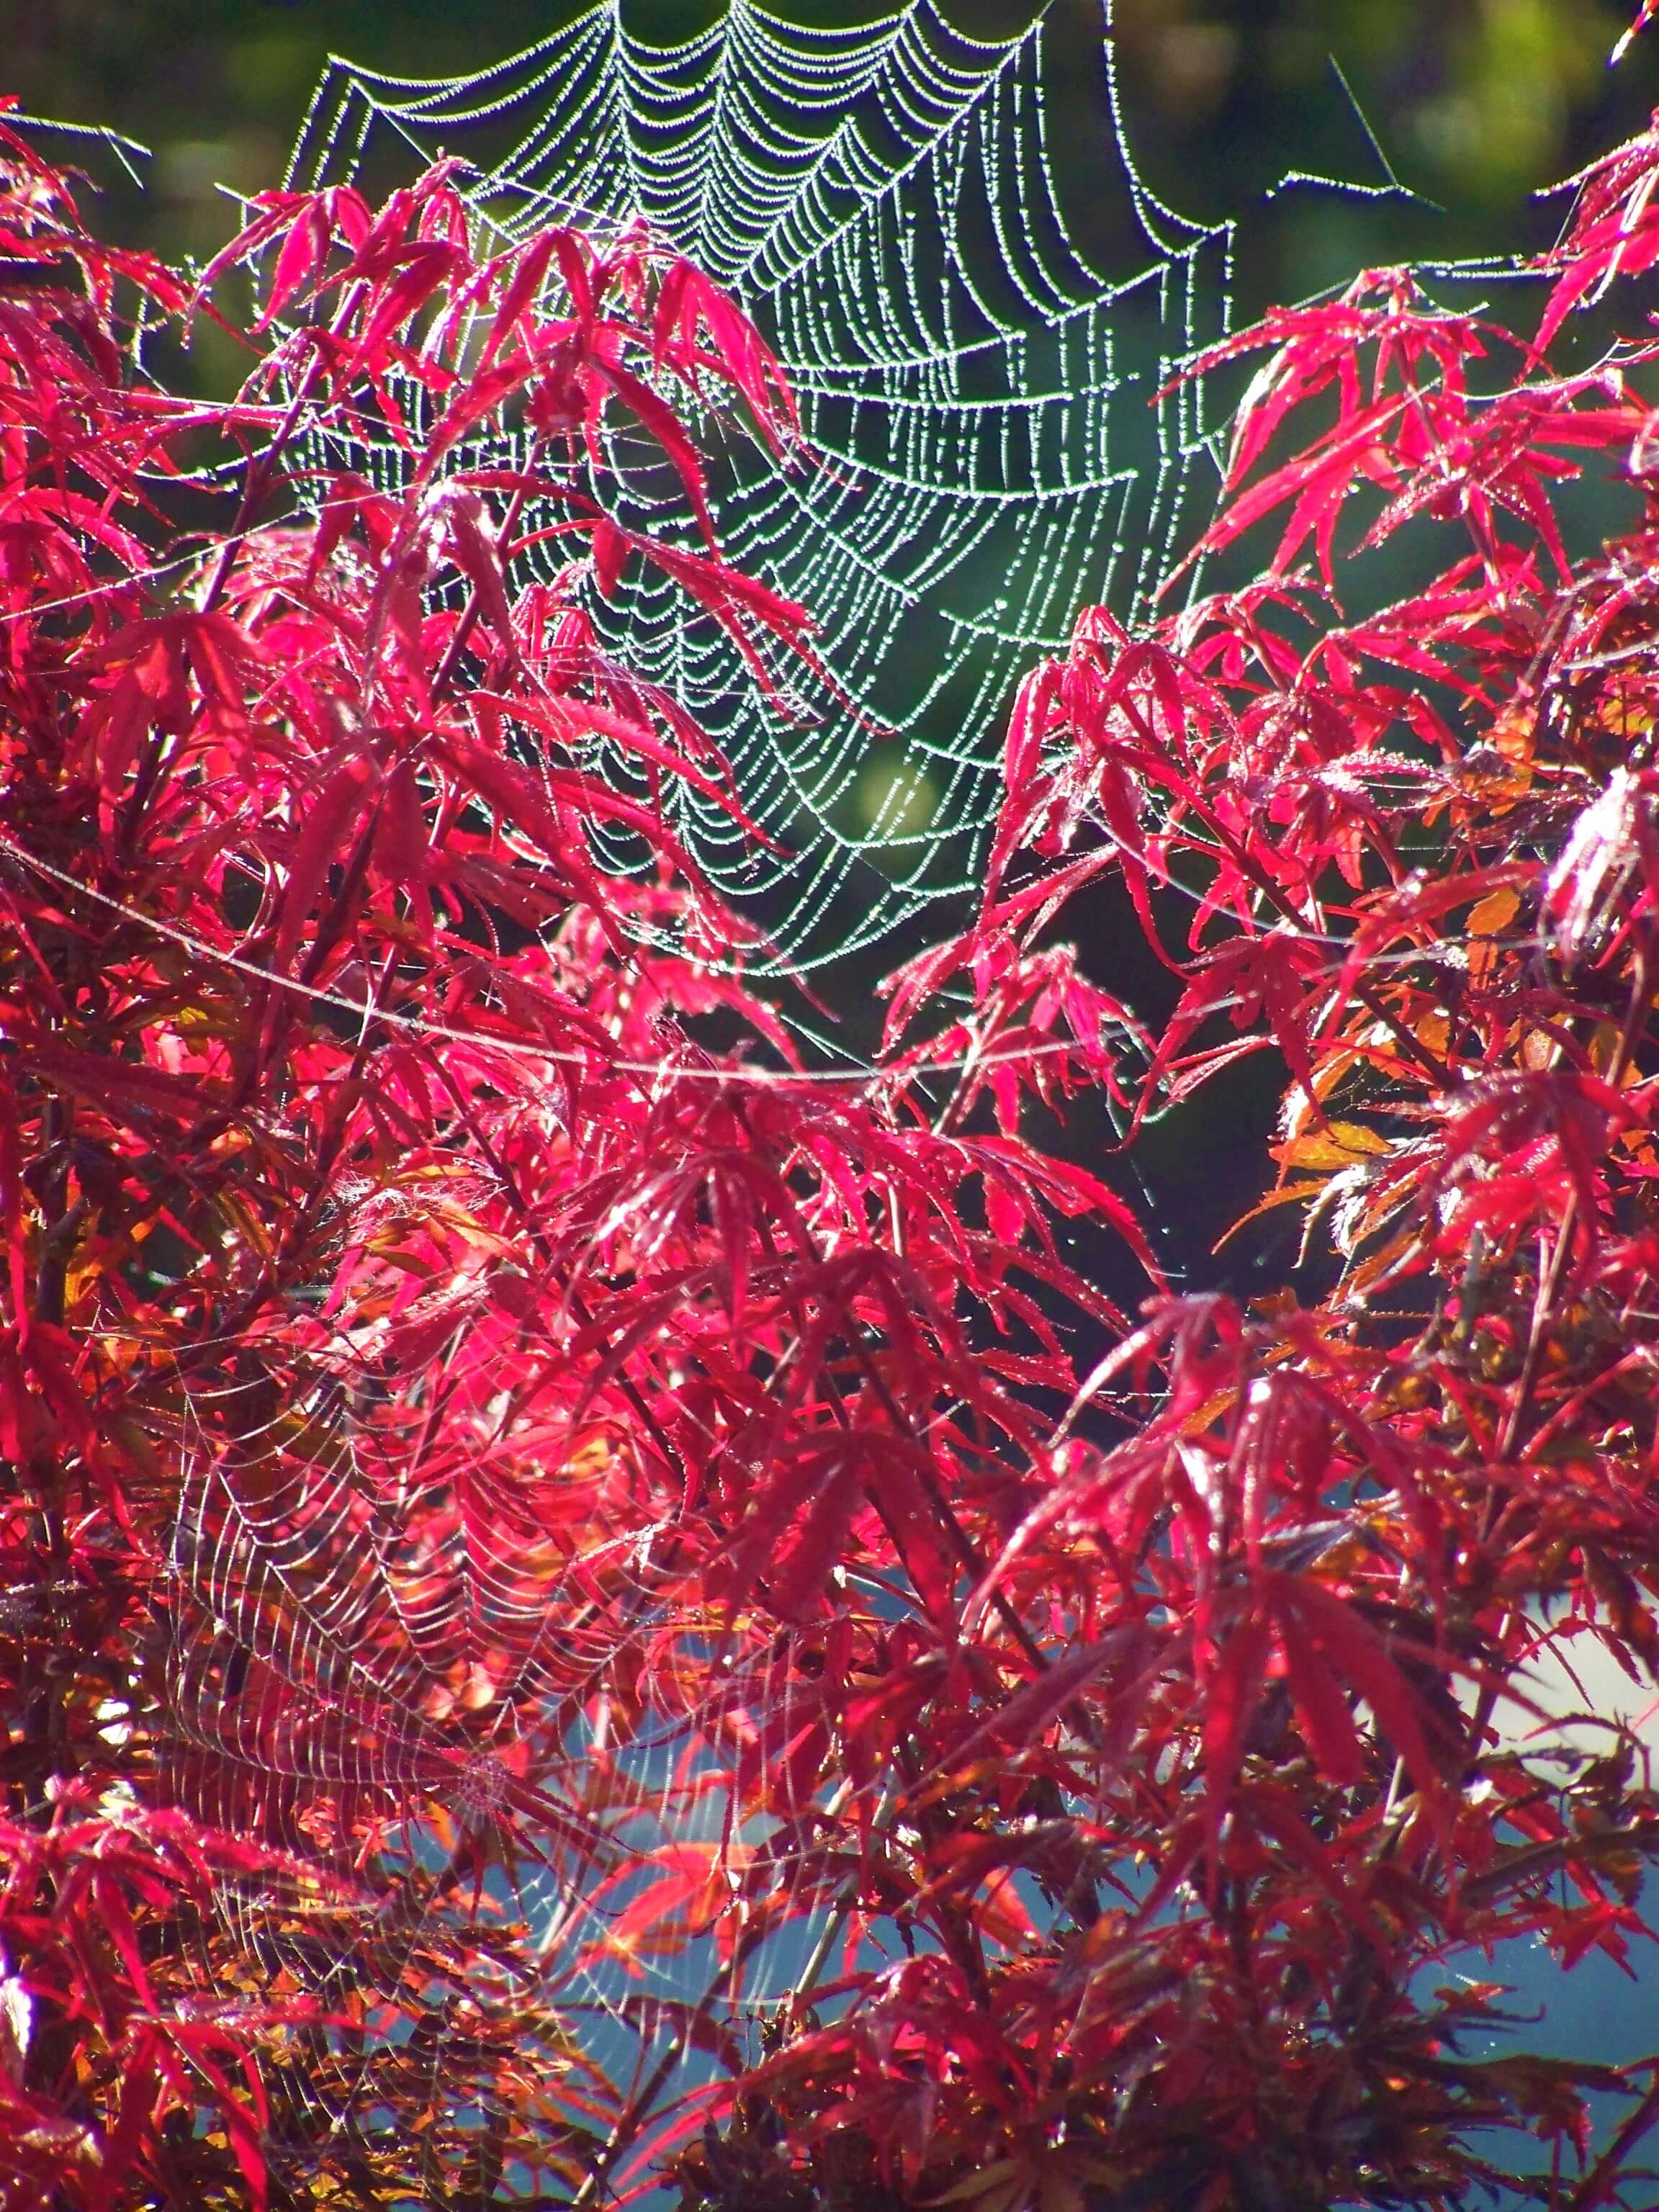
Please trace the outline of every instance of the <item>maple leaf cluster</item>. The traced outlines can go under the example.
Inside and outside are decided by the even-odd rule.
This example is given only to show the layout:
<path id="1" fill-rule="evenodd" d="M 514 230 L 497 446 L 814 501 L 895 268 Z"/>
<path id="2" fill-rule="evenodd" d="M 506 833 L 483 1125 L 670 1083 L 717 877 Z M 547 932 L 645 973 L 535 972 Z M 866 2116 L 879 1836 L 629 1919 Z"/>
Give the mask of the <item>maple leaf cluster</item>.
<path id="1" fill-rule="evenodd" d="M 267 195 L 198 283 L 99 241 L 20 128 L 0 132 L 0 2205 L 590 2206 L 675 2188 L 690 2212 L 1460 2204 L 1498 2182 L 1555 2206 L 1638 2204 L 1659 2072 L 1539 2054 L 1505 2016 L 1498 1945 L 1643 1966 L 1659 1815 L 1639 1715 L 1659 1670 L 1654 986 L 1659 972 L 1659 430 L 1645 335 L 1571 374 L 1547 350 L 1653 259 L 1659 130 L 1586 173 L 1530 343 L 1384 271 L 1231 341 L 1194 374 L 1257 353 L 1206 557 L 1274 538 L 1253 581 L 1129 634 L 1098 609 L 1019 694 L 980 911 L 890 978 L 888 1035 L 868 1074 L 802 1064 L 787 1021 L 745 976 L 754 937 L 700 879 L 673 827 L 691 801 L 761 836 L 689 703 L 600 650 L 592 608 L 648 565 L 738 642 L 782 714 L 810 619 L 721 557 L 699 448 L 713 417 L 811 467 L 776 362 L 729 300 L 643 230 L 494 235 L 447 162 L 374 209 L 351 190 Z M 1302 1263 L 1253 1303 L 1168 1286 L 1126 1201 L 1036 1133 L 1085 1091 L 1136 1131 L 1259 1050 L 1286 1073 L 1268 1224 L 1302 1209 Z M 173 397 L 144 361 L 240 264 L 262 276 L 245 386 L 222 404 Z M 1066 926 L 1111 880 L 1173 981 L 1161 1024 L 1103 990 Z M 618 438 L 645 441 L 683 490 L 688 532 L 645 535 L 615 519 Z M 1064 1256 L 1071 1228 L 1120 1238 L 1148 1277 L 1142 1310 L 1122 1313 Z M 1596 1651 L 1631 1678 L 1630 1712 L 1564 1715 L 1534 1692 Z M 1398 539 L 1425 581 L 1364 614 L 1344 611 L 1349 565 Z M 1631 526 L 1585 556 L 1563 520 L 1583 477 L 1619 483 Z M 406 456 L 394 489 L 367 462 L 384 440 Z"/>

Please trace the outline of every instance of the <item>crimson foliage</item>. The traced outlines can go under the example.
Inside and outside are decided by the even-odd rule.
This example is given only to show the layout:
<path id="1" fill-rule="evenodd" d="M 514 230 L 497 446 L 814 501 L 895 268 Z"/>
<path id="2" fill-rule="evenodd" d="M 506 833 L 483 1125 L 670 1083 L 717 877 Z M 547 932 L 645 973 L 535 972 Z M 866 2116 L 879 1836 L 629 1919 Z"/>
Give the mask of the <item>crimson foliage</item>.
<path id="1" fill-rule="evenodd" d="M 1659 252 L 1659 127 L 1586 175 L 1534 346 L 1380 271 L 1223 349 L 1259 354 L 1207 553 L 1278 533 L 1258 580 L 1131 636 L 1097 610 L 1015 705 L 1002 817 L 979 915 L 890 979 L 888 1038 L 867 1078 L 805 1069 L 671 829 L 677 787 L 758 835 L 687 706 L 599 653 L 583 608 L 631 562 L 654 562 L 766 671 L 781 714 L 811 624 L 712 543 L 696 433 L 716 406 L 792 453 L 790 401 L 761 339 L 714 288 L 646 237 L 554 229 L 493 251 L 443 165 L 374 210 L 350 191 L 267 197 L 199 287 L 88 234 L 67 179 L 6 132 L 0 217 L 0 757 L 3 1881 L 0 1888 L 0 2201 L 12 2206 L 590 2204 L 669 2181 L 703 2212 L 950 2203 L 993 2212 L 1462 2203 L 1498 2172 L 1504 2129 L 1544 2139 L 1540 2203 L 1636 2205 L 1659 2075 L 1528 2053 L 1480 1960 L 1510 1938 L 1638 1966 L 1659 1807 L 1633 1727 L 1540 1711 L 1540 1658 L 1602 1649 L 1649 1694 L 1659 1662 L 1653 988 L 1659 872 L 1659 527 L 1571 558 L 1561 495 L 1583 470 L 1658 491 L 1644 340 L 1575 375 L 1547 366 L 1565 319 Z M 1037 1146 L 1044 1109 L 1103 1090 L 1134 1128 L 1261 1048 L 1288 1078 L 1273 1208 L 1305 1208 L 1307 1271 L 1249 1306 L 1162 1285 L 1140 1224 L 1102 1179 Z M 265 271 L 248 384 L 224 406 L 175 399 L 143 369 L 143 340 L 250 257 Z M 1116 878 L 1177 994 L 1151 1035 L 1064 939 L 1068 904 Z M 703 528 L 702 550 L 623 532 L 605 504 L 617 435 L 650 440 Z M 1104 1225 L 1145 1263 L 1150 1302 L 1121 1316 L 1061 1258 L 1060 1222 Z M 1346 617 L 1338 564 L 1404 533 L 1430 548 L 1413 597 Z M 341 463 L 368 418 L 419 459 L 396 499 Z M 559 582 L 521 582 L 526 538 L 570 541 Z M 602 872 L 592 825 L 638 848 L 628 882 Z M 1070 1351 L 1085 1322 L 1114 1347 L 1083 1375 Z M 1589 2094 L 1624 2100 L 1592 2149 Z"/>

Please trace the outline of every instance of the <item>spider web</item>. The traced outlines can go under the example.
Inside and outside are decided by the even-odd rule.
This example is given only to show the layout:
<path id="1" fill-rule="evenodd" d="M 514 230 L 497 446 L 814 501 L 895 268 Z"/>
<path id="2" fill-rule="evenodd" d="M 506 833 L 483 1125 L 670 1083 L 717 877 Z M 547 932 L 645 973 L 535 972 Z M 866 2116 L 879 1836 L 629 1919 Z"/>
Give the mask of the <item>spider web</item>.
<path id="1" fill-rule="evenodd" d="M 845 28 L 804 28 L 740 0 L 708 31 L 669 48 L 646 44 L 605 0 L 531 50 L 472 78 L 414 83 L 335 62 L 317 93 L 289 173 L 294 183 L 381 182 L 447 150 L 473 164 L 468 191 L 480 222 L 507 239 L 563 218 L 602 233 L 638 217 L 730 289 L 776 350 L 799 402 L 807 457 L 780 462 L 757 441 L 719 426 L 711 505 L 726 558 L 811 611 L 826 678 L 793 665 L 764 676 L 665 577 L 631 575 L 610 601 L 588 586 L 585 601 L 607 650 L 685 701 L 728 757 L 748 811 L 785 849 L 769 854 L 693 791 L 675 793 L 679 832 L 716 886 L 764 927 L 780 963 L 808 968 L 883 938 L 931 900 L 974 887 L 998 798 L 1001 730 L 1017 678 L 1042 653 L 1064 645 L 1079 606 L 1103 600 L 1130 618 L 1146 610 L 1182 533 L 1189 478 L 1211 468 L 1197 392 L 1163 389 L 1181 363 L 1226 328 L 1229 231 L 1187 223 L 1148 193 L 1122 141 L 1106 19 L 1095 5 L 1058 0 L 1018 37 L 968 38 L 929 0 Z M 617 520 L 691 549 L 700 542 L 672 472 L 623 435 L 607 455 Z M 1086 115 L 1104 170 L 1088 196 L 1092 258 L 1062 204 L 1051 118 L 1059 106 Z M 377 480 L 395 487 L 406 465 L 389 448 L 367 457 Z"/>
<path id="2" fill-rule="evenodd" d="M 176 1793 L 219 1825 L 286 1846 L 336 1886 L 287 1913 L 228 1891 L 221 1912 L 252 1977 L 313 1994 L 328 2019 L 273 2077 L 272 2166 L 335 2155 L 368 2185 L 397 2115 L 428 2114 L 434 2202 L 451 2175 L 488 2172 L 495 2063 L 509 2048 L 574 2175 L 619 2125 L 634 2146 L 604 2185 L 629 2189 L 686 2092 L 752 2059 L 824 1979 L 900 1956 L 915 1936 L 853 1906 L 858 1884 L 823 1851 L 816 1782 L 783 1783 L 756 1820 L 753 1761 L 778 1761 L 811 1722 L 807 1631 L 711 1668 L 719 1623 L 676 1616 L 672 1565 L 603 1510 L 607 1484 L 630 1480 L 624 1423 L 571 1433 L 568 1393 L 461 1262 L 413 1308 L 376 1309 L 338 1272 L 319 1285 L 313 1324 L 194 1349 L 180 1379 L 185 1484 L 171 1559 L 171 1751 Z M 744 807 L 785 849 L 759 848 L 687 787 L 676 828 L 715 884 L 766 928 L 779 963 L 806 968 L 880 939 L 933 899 L 974 886 L 999 797 L 1002 723 L 1016 678 L 1095 600 L 1143 613 L 1182 534 L 1189 477 L 1210 462 L 1194 392 L 1158 395 L 1182 361 L 1225 329 L 1228 234 L 1184 223 L 1146 193 L 1123 146 L 1102 18 L 1057 5 L 1015 38 L 970 40 L 927 0 L 860 26 L 808 30 L 739 1 L 714 28 L 670 49 L 642 43 L 606 3 L 478 78 L 416 85 L 334 64 L 312 108 L 291 173 L 301 184 L 395 181 L 442 150 L 463 153 L 480 231 L 508 240 L 556 219 L 617 231 L 638 217 L 730 289 L 776 350 L 798 397 L 809 457 L 781 463 L 733 425 L 699 425 L 714 455 L 709 500 L 725 558 L 815 614 L 824 679 L 789 663 L 759 671 L 667 580 L 629 570 L 611 598 L 560 569 L 556 540 L 525 555 L 526 574 L 579 591 L 606 651 L 688 704 L 730 759 Z M 1063 210 L 1049 132 L 1080 24 L 1098 87 L 1113 203 L 1094 210 L 1098 266 Z M 645 440 L 614 425 L 593 479 L 626 528 L 697 550 L 684 489 Z M 358 1244 L 369 1212 L 432 1212 L 432 1187 L 410 1181 L 341 1200 Z M 410 464 L 391 443 L 321 454 L 398 490 Z M 455 1188 L 442 1202 L 514 1233 L 498 1193 Z M 594 827 L 600 858 L 620 872 L 635 856 Z M 866 1826 L 878 1832 L 894 1799 L 877 1777 Z"/>
<path id="3" fill-rule="evenodd" d="M 682 1618 L 672 1595 L 672 1534 L 642 1538 L 619 1495 L 638 1475 L 615 1420 L 573 1426 L 566 1362 L 537 1355 L 465 1261 L 400 1310 L 337 1277 L 312 1328 L 196 1346 L 179 1371 L 183 1482 L 167 1567 L 167 1762 L 172 1795 L 216 1827 L 289 1851 L 313 1879 L 289 1897 L 227 1887 L 217 1904 L 238 1964 L 229 1979 L 309 1996 L 324 2016 L 270 2065 L 271 2170 L 301 2185 L 320 2156 L 367 2186 L 399 2164 L 400 2131 L 427 2131 L 434 2202 L 531 2117 L 570 2155 L 562 2177 L 573 2190 L 633 2095 L 652 2117 L 632 2154 L 642 2164 L 685 2093 L 760 2056 L 760 2029 L 793 2003 L 808 1958 L 840 1930 L 801 1838 L 815 1816 L 810 1790 L 777 1816 L 744 1818 L 733 1743 L 799 1729 L 776 1650 L 758 1667 L 738 1650 L 709 1689 L 709 1622 Z M 343 1237 L 492 1218 L 495 1195 L 464 1167 L 436 1176 L 423 1174 L 340 1194 Z M 498 2091 L 503 2057 L 522 2086 L 508 2112 Z"/>

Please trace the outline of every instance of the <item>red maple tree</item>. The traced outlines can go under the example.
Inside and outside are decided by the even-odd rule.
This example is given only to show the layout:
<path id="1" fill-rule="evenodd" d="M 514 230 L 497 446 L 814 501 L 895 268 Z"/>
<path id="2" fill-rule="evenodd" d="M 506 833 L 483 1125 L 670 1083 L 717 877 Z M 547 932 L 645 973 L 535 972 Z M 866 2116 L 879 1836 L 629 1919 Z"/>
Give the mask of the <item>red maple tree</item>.
<path id="1" fill-rule="evenodd" d="M 810 619 L 720 556 L 694 432 L 718 408 L 787 454 L 799 434 L 775 362 L 726 299 L 643 233 L 486 242 L 444 165 L 374 210 L 350 191 L 270 195 L 198 284 L 97 241 L 21 129 L 0 134 L 0 2202 L 14 2207 L 592 2205 L 670 2182 L 700 2212 L 953 2204 L 993 2212 L 1461 2204 L 1501 2172 L 1504 2130 L 1546 2147 L 1508 2185 L 1573 2212 L 1647 2202 L 1659 2067 L 1600 2068 L 1530 2050 L 1480 1960 L 1511 1938 L 1639 1968 L 1659 1810 L 1638 1730 L 1602 1714 L 1565 1735 L 1534 1694 L 1542 1659 L 1604 1650 L 1649 1696 L 1659 1662 L 1653 993 L 1659 870 L 1659 450 L 1645 335 L 1568 375 L 1547 350 L 1659 255 L 1659 126 L 1585 175 L 1533 342 L 1437 305 L 1398 270 L 1247 332 L 1194 372 L 1260 352 L 1207 555 L 1277 533 L 1256 580 L 1132 635 L 1096 610 L 1014 706 L 1003 809 L 977 916 L 895 975 L 879 1065 L 857 1079 L 805 1066 L 672 826 L 684 793 L 761 836 L 688 706 L 602 653 L 586 607 L 650 563 L 785 690 Z M 1250 1304 L 1163 1284 L 1141 1224 L 1102 1179 L 1039 1146 L 1040 1110 L 1104 1089 L 1135 1131 L 1257 1049 L 1281 1055 L 1287 1085 L 1270 1209 L 1304 1208 L 1305 1265 Z M 144 371 L 144 342 L 250 258 L 265 272 L 248 382 L 227 404 L 176 398 Z M 1068 906 L 1119 880 L 1176 994 L 1155 1032 L 1100 988 L 1065 934 Z M 606 500 L 619 418 L 678 477 L 702 550 L 624 530 Z M 1145 1265 L 1146 1305 L 1121 1314 L 1061 1256 L 1060 1223 L 1105 1227 Z M 1425 584 L 1368 614 L 1344 613 L 1337 564 L 1411 533 Z M 1631 526 L 1587 558 L 1570 552 L 1561 494 L 1587 471 L 1626 485 Z M 374 429 L 408 457 L 395 489 L 349 465 Z M 755 2033 L 743 2007 L 769 1957 L 787 1972 Z M 530 540 L 569 549 L 553 581 L 526 580 Z"/>

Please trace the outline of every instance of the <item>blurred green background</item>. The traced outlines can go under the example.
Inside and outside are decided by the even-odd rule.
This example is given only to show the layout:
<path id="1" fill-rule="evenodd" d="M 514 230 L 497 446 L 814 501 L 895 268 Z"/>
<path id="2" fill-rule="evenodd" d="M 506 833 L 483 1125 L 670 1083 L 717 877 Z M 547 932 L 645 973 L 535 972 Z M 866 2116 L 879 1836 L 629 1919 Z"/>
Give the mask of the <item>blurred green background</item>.
<path id="1" fill-rule="evenodd" d="M 1252 227 L 1242 273 L 1245 307 L 1336 280 L 1363 262 L 1407 252 L 1468 252 L 1540 240 L 1553 218 L 1528 196 L 1644 123 L 1659 96 L 1659 27 L 1612 71 L 1607 56 L 1632 14 L 1631 0 L 1116 0 L 1115 39 L 1134 150 L 1150 182 L 1184 213 L 1202 217 L 1248 212 L 1290 167 L 1376 182 L 1381 173 L 1333 59 L 1395 172 L 1425 202 L 1334 204 L 1307 192 L 1291 195 L 1279 219 Z M 203 251 L 223 239 L 229 213 L 215 185 L 251 191 L 276 182 L 307 99 L 330 51 L 407 77 L 472 71 L 525 45 L 580 11 L 569 0 L 494 0 L 487 6 L 440 0 L 6 0 L 0 79 L 32 112 L 115 125 L 155 149 L 144 204 L 120 210 L 124 228 L 174 255 Z M 664 44 L 698 29 L 720 11 L 710 0 L 633 0 L 623 12 L 635 34 Z M 968 33 L 1006 34 L 1036 12 L 1030 0 L 942 0 L 946 15 Z M 773 11 L 804 21 L 842 25 L 886 11 L 841 0 L 772 0 Z M 1055 5 L 1099 16 L 1099 0 L 1054 0 Z"/>

